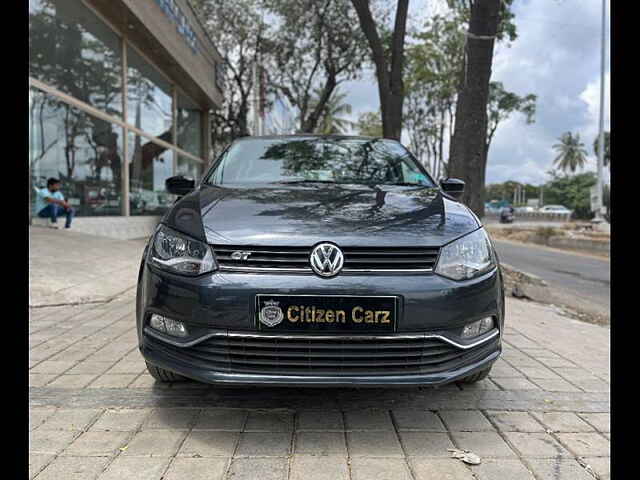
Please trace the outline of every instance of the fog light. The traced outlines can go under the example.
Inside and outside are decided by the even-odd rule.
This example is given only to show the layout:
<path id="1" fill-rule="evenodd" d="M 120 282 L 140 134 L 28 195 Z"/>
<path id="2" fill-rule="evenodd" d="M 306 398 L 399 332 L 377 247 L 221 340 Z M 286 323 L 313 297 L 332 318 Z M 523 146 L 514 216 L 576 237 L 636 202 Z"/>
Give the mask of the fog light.
<path id="1" fill-rule="evenodd" d="M 151 328 L 166 333 L 165 320 L 161 315 L 153 314 L 152 315 L 149 323 L 151 327 Z"/>
<path id="2" fill-rule="evenodd" d="M 463 338 L 470 338 L 478 336 L 483 334 L 487 332 L 493 328 L 494 324 L 493 317 L 487 317 L 469 324 L 464 327 L 461 336 Z"/>
<path id="3" fill-rule="evenodd" d="M 189 334 L 184 324 L 181 322 L 167 318 L 165 318 L 165 325 L 167 334 L 174 336 L 181 337 L 185 337 Z"/>
<path id="4" fill-rule="evenodd" d="M 181 322 L 156 314 L 152 314 L 149 323 L 150 327 L 154 329 L 172 336 L 182 337 L 186 337 L 188 335 L 188 331 L 185 325 Z"/>

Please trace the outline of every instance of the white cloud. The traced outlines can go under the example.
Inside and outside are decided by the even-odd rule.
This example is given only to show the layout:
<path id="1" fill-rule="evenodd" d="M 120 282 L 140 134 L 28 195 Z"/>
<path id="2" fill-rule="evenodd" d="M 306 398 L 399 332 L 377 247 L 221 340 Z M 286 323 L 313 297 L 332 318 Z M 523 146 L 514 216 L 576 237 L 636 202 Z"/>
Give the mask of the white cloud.
<path id="1" fill-rule="evenodd" d="M 600 113 L 600 74 L 598 77 L 588 84 L 582 92 L 579 97 L 587 105 L 588 119 L 588 126 L 584 129 L 589 131 L 593 136 L 597 135 L 599 129 Z M 610 72 L 605 73 L 605 99 L 604 122 L 604 130 L 610 130 L 609 102 L 610 82 Z"/>

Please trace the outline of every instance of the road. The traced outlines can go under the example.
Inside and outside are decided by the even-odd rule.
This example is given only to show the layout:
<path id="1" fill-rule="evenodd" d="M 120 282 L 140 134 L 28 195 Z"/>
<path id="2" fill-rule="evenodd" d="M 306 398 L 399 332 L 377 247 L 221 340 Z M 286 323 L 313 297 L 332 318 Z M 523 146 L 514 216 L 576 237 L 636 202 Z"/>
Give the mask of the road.
<path id="1" fill-rule="evenodd" d="M 553 291 L 556 291 L 568 299 L 578 300 L 578 305 L 568 300 L 566 304 L 577 306 L 587 305 L 597 310 L 608 314 L 610 307 L 610 261 L 605 259 L 533 245 L 527 245 L 514 242 L 493 240 L 501 261 L 523 271 L 536 275 L 546 281 Z"/>

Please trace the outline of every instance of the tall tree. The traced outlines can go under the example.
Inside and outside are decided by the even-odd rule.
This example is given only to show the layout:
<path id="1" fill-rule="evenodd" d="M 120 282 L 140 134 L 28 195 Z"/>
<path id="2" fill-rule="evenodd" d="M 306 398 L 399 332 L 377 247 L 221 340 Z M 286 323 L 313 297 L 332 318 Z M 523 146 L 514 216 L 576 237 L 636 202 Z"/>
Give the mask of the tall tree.
<path id="1" fill-rule="evenodd" d="M 367 54 L 367 45 L 365 37 L 357 25 L 357 21 L 349 0 L 299 0 L 292 2 L 285 0 L 266 0 L 265 4 L 270 12 L 276 16 L 277 27 L 272 36 L 277 39 L 278 48 L 273 50 L 274 66 L 269 75 L 269 82 L 274 89 L 283 94 L 298 111 L 299 125 L 298 132 L 315 132 L 326 106 L 341 83 L 358 77 Z"/>
<path id="2" fill-rule="evenodd" d="M 554 164 L 560 169 L 565 172 L 568 171 L 575 172 L 578 167 L 582 167 L 586 161 L 587 150 L 584 148 L 584 144 L 580 140 L 579 132 L 574 135 L 570 132 L 566 132 L 559 137 L 559 143 L 553 145 L 553 149 L 557 151 L 558 155 L 554 160 Z"/>
<path id="3" fill-rule="evenodd" d="M 449 167 L 449 175 L 463 179 L 467 185 L 461 200 L 465 203 L 479 216 L 484 216 L 484 189 L 486 169 L 487 110 L 494 45 L 502 19 L 508 15 L 509 2 L 498 0 L 469 0 L 470 5 L 469 18 L 469 27 L 466 35 L 465 56 L 460 73 L 454 132 L 450 146 Z M 460 0 L 454 3 L 466 5 L 466 1 Z"/>
<path id="4" fill-rule="evenodd" d="M 470 13 L 465 3 L 451 0 L 447 11 L 429 18 L 420 31 L 411 33 L 414 42 L 407 46 L 405 82 L 405 107 L 403 127 L 409 135 L 411 149 L 437 179 L 447 175 L 446 148 L 451 145 L 455 120 L 455 115 L 458 92 L 458 77 L 464 63 L 466 31 Z M 485 158 L 498 126 L 516 110 L 525 114 L 527 123 L 532 123 L 535 112 L 535 95 L 531 94 L 521 97 L 504 89 L 502 83 L 492 82 L 489 90 L 487 136 L 484 154 Z M 515 26 L 512 21 L 512 15 L 506 12 L 495 36 L 498 41 L 515 39 Z"/>
<path id="5" fill-rule="evenodd" d="M 269 39 L 269 27 L 259 12 L 260 0 L 236 0 L 232 2 L 221 2 L 213 0 L 193 0 L 193 4 L 203 21 L 208 32 L 223 55 L 224 68 L 223 83 L 223 106 L 214 112 L 212 120 L 213 138 L 212 145 L 223 145 L 236 137 L 249 135 L 248 117 L 250 96 L 254 87 L 254 65 L 260 61 L 264 63 L 268 62 L 270 53 L 276 48 Z"/>
<path id="6" fill-rule="evenodd" d="M 372 60 L 375 66 L 380 102 L 384 137 L 400 140 L 401 136 L 404 95 L 403 78 L 404 48 L 409 0 L 398 0 L 393 31 L 391 35 L 390 50 L 387 54 L 370 8 L 370 0 L 351 0 L 359 18 L 360 26 L 368 41 Z"/>
<path id="7" fill-rule="evenodd" d="M 446 141 L 451 139 L 457 90 L 456 76 L 462 63 L 464 36 L 460 31 L 462 20 L 459 14 L 454 13 L 446 16 L 438 15 L 427 21 L 422 32 L 411 35 L 418 41 L 407 47 L 407 62 L 405 78 L 405 112 L 403 124 L 409 134 L 410 146 L 413 152 L 430 170 L 435 177 L 439 178 L 445 174 L 444 146 Z"/>
<path id="8" fill-rule="evenodd" d="M 604 133 L 604 147 L 603 166 L 610 166 L 610 132 L 606 131 Z M 599 154 L 599 134 L 594 140 L 593 147 L 595 155 L 598 156 Z"/>

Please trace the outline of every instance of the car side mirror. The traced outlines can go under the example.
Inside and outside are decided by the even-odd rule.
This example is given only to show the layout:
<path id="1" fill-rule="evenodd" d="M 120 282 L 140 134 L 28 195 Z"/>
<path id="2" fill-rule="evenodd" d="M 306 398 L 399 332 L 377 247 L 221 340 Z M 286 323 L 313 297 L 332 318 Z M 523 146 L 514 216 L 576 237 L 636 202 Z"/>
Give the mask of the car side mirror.
<path id="1" fill-rule="evenodd" d="M 453 178 L 447 178 L 440 181 L 440 185 L 443 191 L 457 199 L 463 194 L 465 187 L 465 182 L 459 179 Z"/>
<path id="2" fill-rule="evenodd" d="M 167 192 L 180 196 L 183 196 L 194 190 L 195 186 L 195 182 L 193 179 L 182 176 L 174 176 L 169 178 L 165 180 L 165 185 Z"/>

